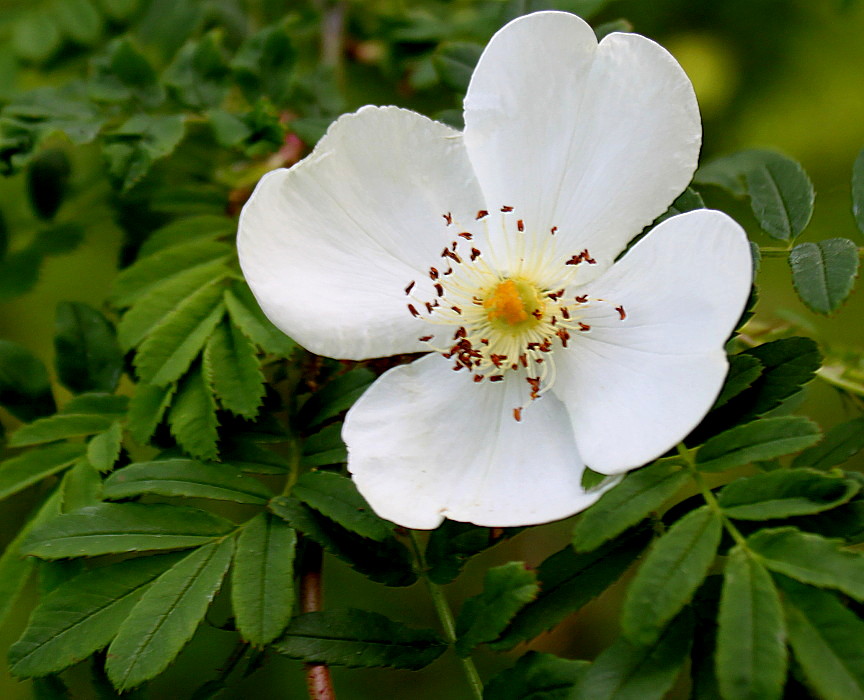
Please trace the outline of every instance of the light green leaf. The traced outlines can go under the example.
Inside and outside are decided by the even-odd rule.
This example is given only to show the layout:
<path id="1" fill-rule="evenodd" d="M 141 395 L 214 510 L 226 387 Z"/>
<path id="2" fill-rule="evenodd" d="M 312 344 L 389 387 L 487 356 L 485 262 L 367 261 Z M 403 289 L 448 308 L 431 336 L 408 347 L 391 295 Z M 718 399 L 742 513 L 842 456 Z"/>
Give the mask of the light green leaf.
<path id="1" fill-rule="evenodd" d="M 858 272 L 859 258 L 858 247 L 850 240 L 843 238 L 833 238 L 816 242 L 808 242 L 797 245 L 790 251 L 788 261 L 792 271 L 793 284 L 801 300 L 812 310 L 818 313 L 827 314 L 837 309 L 845 300 L 851 292 Z"/>
<path id="2" fill-rule="evenodd" d="M 224 215 L 203 214 L 194 216 L 186 216 L 172 221 L 156 230 L 148 237 L 139 250 L 139 257 L 134 267 L 142 266 L 145 258 L 158 253 L 162 256 L 156 266 L 160 267 L 169 264 L 170 255 L 179 248 L 184 248 L 190 244 L 200 244 L 236 234 L 237 225 L 236 221 Z M 173 269 L 178 273 L 196 264 L 194 257 L 189 257 L 184 268 L 173 263 Z M 212 260 L 224 260 L 230 253 L 230 248 L 223 247 L 221 253 L 216 253 Z M 139 280 L 147 285 L 147 279 L 159 281 L 156 277 L 139 272 L 135 273 L 140 276 Z M 204 250 L 216 251 L 218 249 L 214 246 Z M 167 249 L 173 252 L 166 254 Z"/>
<path id="3" fill-rule="evenodd" d="M 255 345 L 234 325 L 224 319 L 214 330 L 205 348 L 203 361 L 205 371 L 222 406 L 236 415 L 251 419 L 257 415 L 265 394 L 264 377 L 260 368 Z"/>
<path id="4" fill-rule="evenodd" d="M 60 486 L 62 501 L 62 513 L 68 513 L 84 507 L 99 504 L 102 500 L 102 481 L 98 472 L 87 458 L 82 458 L 65 474 Z"/>
<path id="5" fill-rule="evenodd" d="M 707 505 L 692 511 L 674 523 L 664 535 L 655 541 L 630 585 L 622 610 L 621 625 L 624 636 L 637 644 L 648 645 L 655 641 L 669 621 L 688 603 L 708 572 L 716 557 L 722 533 L 722 518 Z"/>
<path id="6" fill-rule="evenodd" d="M 292 495 L 347 529 L 369 539 L 383 542 L 393 535 L 393 524 L 377 516 L 359 492 L 351 479 L 331 472 L 308 472 L 300 477 L 292 489 Z"/>
<path id="7" fill-rule="evenodd" d="M 581 515 L 573 532 L 573 545 L 577 551 L 589 551 L 636 524 L 674 495 L 689 478 L 676 459 L 659 461 L 654 464 L 630 473 L 620 484 L 603 494 L 599 500 Z"/>
<path id="8" fill-rule="evenodd" d="M 864 234 L 864 148 L 859 153 L 853 165 L 852 184 L 852 209 L 855 220 L 860 231 Z"/>
<path id="9" fill-rule="evenodd" d="M 488 569 L 484 577 L 483 592 L 465 601 L 456 622 L 457 640 L 455 646 L 456 653 L 463 657 L 469 656 L 475 647 L 482 643 L 495 640 L 504 630 L 518 611 L 535 598 L 539 590 L 536 573 L 527 569 L 523 562 L 512 562 Z"/>
<path id="10" fill-rule="evenodd" d="M 785 416 L 774 418 L 765 418 L 733 428 L 712 438 L 699 448 L 696 455 L 696 462 L 699 470 L 709 472 L 720 471 L 758 461 L 771 459 L 801 450 L 818 442 L 821 437 L 821 431 L 817 425 L 803 416 Z"/>
<path id="11" fill-rule="evenodd" d="M 0 463 L 0 499 L 6 498 L 41 480 L 70 466 L 85 453 L 85 445 L 61 443 L 27 451 Z"/>
<path id="12" fill-rule="evenodd" d="M 803 532 L 793 527 L 760 530 L 747 539 L 748 546 L 761 557 L 762 563 L 771 570 L 802 582 L 822 587 L 835 588 L 858 600 L 864 600 L 864 555 L 858 552 L 842 549 L 842 542 L 823 538 L 819 535 Z"/>
<path id="13" fill-rule="evenodd" d="M 86 658 L 109 643 L 147 587 L 168 568 L 177 562 L 181 555 L 168 554 L 132 559 L 87 571 L 54 589 L 35 610 L 23 635 L 9 650 L 10 671 L 18 677 L 40 676 L 60 671 Z"/>
<path id="14" fill-rule="evenodd" d="M 96 556 L 102 554 L 192 547 L 207 543 L 232 531 L 235 526 L 229 521 L 203 510 L 174 505 L 128 503 L 120 504 L 106 503 L 84 508 L 72 513 L 64 514 L 34 529 L 22 545 L 24 553 L 48 559 L 84 556 Z"/>
<path id="15" fill-rule="evenodd" d="M 66 35 L 76 43 L 85 46 L 91 46 L 98 41 L 104 29 L 104 21 L 102 16 L 93 5 L 90 0 L 56 0 L 51 6 L 50 11 L 57 24 Z"/>
<path id="16" fill-rule="evenodd" d="M 365 368 L 356 368 L 331 380 L 320 390 L 309 398 L 298 413 L 298 423 L 304 426 L 307 430 L 316 426 L 350 408 L 353 404 L 375 379 L 374 373 Z"/>
<path id="17" fill-rule="evenodd" d="M 164 573 L 149 587 L 121 625 L 115 638 L 108 649 L 105 670 L 114 685 L 120 692 L 135 687 L 161 673 L 189 641 L 203 618 L 210 603 L 220 587 L 232 557 L 234 542 L 230 539 L 205 545 L 185 557 Z"/>
<path id="18" fill-rule="evenodd" d="M 308 613 L 297 616 L 291 622 L 283 637 L 273 644 L 273 648 L 284 655 L 310 663 L 321 663 L 354 667 L 386 667 L 416 670 L 424 667 L 439 657 L 446 648 L 446 644 L 432 631 L 411 629 L 380 614 L 361 610 L 347 609 Z"/>
<path id="19" fill-rule="evenodd" d="M 101 472 L 110 471 L 119 457 L 122 445 L 122 425 L 118 422 L 114 422 L 108 430 L 91 438 L 87 446 L 87 456 L 91 465 Z"/>
<path id="20" fill-rule="evenodd" d="M 786 677 L 787 657 L 785 643 L 785 625 L 780 600 L 769 573 L 739 545 L 732 550 L 727 560 L 718 620 L 719 628 L 717 639 L 716 662 L 717 678 L 724 697 L 739 700 L 780 700 Z"/>
<path id="21" fill-rule="evenodd" d="M 41 361 L 25 347 L 10 341 L 0 340 L 0 404 L 16 417 L 25 422 L 54 412 L 55 404 L 47 371 Z"/>
<path id="22" fill-rule="evenodd" d="M 60 413 L 49 417 L 39 419 L 28 425 L 23 426 L 10 437 L 9 447 L 20 447 L 41 444 L 74 437 L 86 436 L 102 432 L 110 428 L 114 420 L 109 416 L 93 414 Z"/>
<path id="23" fill-rule="evenodd" d="M 261 513 L 243 527 L 237 540 L 232 577 L 231 599 L 237 627 L 242 637 L 256 647 L 264 647 L 283 632 L 291 617 L 294 600 L 294 561 L 296 542 L 296 532 L 280 519 L 269 513 Z"/>
<path id="24" fill-rule="evenodd" d="M 92 392 L 77 395 L 68 401 L 61 411 L 62 414 L 88 414 L 101 415 L 113 419 L 121 419 L 125 416 L 129 402 L 128 397 L 120 395 L 113 395 L 105 393 Z"/>
<path id="25" fill-rule="evenodd" d="M 12 47 L 16 55 L 28 61 L 43 62 L 53 55 L 62 42 L 62 38 L 56 23 L 50 15 L 41 8 L 34 8 L 25 14 L 15 23 L 12 38 Z"/>
<path id="26" fill-rule="evenodd" d="M 283 357 L 286 357 L 298 347 L 289 337 L 275 327 L 264 315 L 247 285 L 237 282 L 230 290 L 226 290 L 224 300 L 232 321 L 245 335 L 262 348 L 265 352 Z"/>
<path id="27" fill-rule="evenodd" d="M 591 664 L 586 661 L 565 659 L 550 654 L 531 651 L 525 654 L 512 666 L 491 679 L 484 688 L 483 700 L 567 700 L 574 685 Z"/>
<path id="28" fill-rule="evenodd" d="M 843 463 L 864 449 L 864 416 L 831 427 L 821 442 L 801 452 L 792 462 L 792 467 L 803 467 L 808 466 L 822 471 Z"/>
<path id="29" fill-rule="evenodd" d="M 155 115 L 140 113 L 133 116 L 117 129 L 105 135 L 104 140 L 103 153 L 108 163 L 108 174 L 119 183 L 123 192 L 127 191 L 147 173 L 155 161 L 168 155 L 176 149 L 185 135 L 185 115 L 181 114 L 170 115 L 166 114 Z"/>
<path id="30" fill-rule="evenodd" d="M 138 383 L 134 394 L 130 401 L 127 425 L 130 433 L 135 440 L 143 444 L 147 442 L 154 433 L 166 410 L 176 389 L 176 385 L 161 387 L 145 383 Z"/>
<path id="31" fill-rule="evenodd" d="M 231 501 L 241 503 L 263 505 L 274 495 L 270 489 L 260 481 L 243 473 L 228 464 L 208 464 L 186 459 L 169 459 L 165 460 L 135 463 L 114 472 L 104 481 L 104 496 L 110 499 L 124 499 L 148 493 L 166 496 L 179 496 Z"/>
<path id="32" fill-rule="evenodd" d="M 218 456 L 217 441 L 219 436 L 217 431 L 218 423 L 216 412 L 216 404 L 202 371 L 200 365 L 196 365 L 180 383 L 176 397 L 168 415 L 168 422 L 172 433 L 184 450 L 194 457 L 206 460 L 215 460 Z"/>

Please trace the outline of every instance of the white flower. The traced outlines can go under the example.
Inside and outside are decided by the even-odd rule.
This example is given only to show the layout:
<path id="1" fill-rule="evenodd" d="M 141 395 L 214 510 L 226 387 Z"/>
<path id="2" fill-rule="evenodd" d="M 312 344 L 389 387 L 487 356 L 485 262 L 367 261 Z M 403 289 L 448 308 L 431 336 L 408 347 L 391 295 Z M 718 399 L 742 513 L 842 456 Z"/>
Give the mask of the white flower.
<path id="1" fill-rule="evenodd" d="M 721 212 L 701 210 L 668 218 L 615 263 L 626 244 L 668 207 L 693 177 L 700 147 L 701 127 L 693 87 L 667 51 L 643 36 L 615 33 L 598 44 L 590 27 L 575 15 L 543 11 L 512 21 L 494 36 L 478 63 L 465 100 L 465 129 L 462 133 L 412 112 L 392 107 L 365 107 L 336 121 L 309 157 L 289 170 L 276 170 L 262 179 L 241 215 L 238 245 L 243 272 L 264 311 L 276 325 L 316 354 L 354 360 L 433 350 L 427 356 L 384 373 L 350 410 L 343 431 L 357 488 L 381 516 L 411 528 L 434 528 L 445 517 L 490 526 L 528 525 L 559 519 L 588 507 L 603 489 L 586 492 L 580 484 L 585 464 L 605 474 L 619 474 L 661 456 L 697 425 L 714 402 L 728 369 L 723 346 L 742 310 L 751 285 L 751 256 L 743 229 Z"/>

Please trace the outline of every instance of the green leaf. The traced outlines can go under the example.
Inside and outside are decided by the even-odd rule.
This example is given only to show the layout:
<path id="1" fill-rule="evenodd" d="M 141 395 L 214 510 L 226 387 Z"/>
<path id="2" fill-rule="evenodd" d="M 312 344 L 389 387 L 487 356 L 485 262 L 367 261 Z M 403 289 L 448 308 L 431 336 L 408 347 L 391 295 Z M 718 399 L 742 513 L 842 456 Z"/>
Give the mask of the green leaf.
<path id="1" fill-rule="evenodd" d="M 41 361 L 26 348 L 10 341 L 0 340 L 0 404 L 16 417 L 25 422 L 55 412 L 55 404 L 47 371 Z"/>
<path id="2" fill-rule="evenodd" d="M 157 253 L 161 253 L 167 249 L 175 250 L 180 246 L 185 246 L 192 243 L 204 243 L 236 234 L 237 225 L 236 221 L 223 215 L 204 214 L 195 216 L 187 216 L 172 221 L 153 232 L 141 246 L 135 268 L 144 264 L 144 259 Z M 162 254 L 155 266 L 173 265 L 174 275 L 196 264 L 195 257 L 189 257 L 187 266 L 177 266 L 169 254 Z M 162 280 L 139 271 L 139 283 L 149 284 L 148 279 L 157 283 Z M 222 252 L 215 255 L 212 259 L 223 259 L 230 254 L 230 248 L 223 246 Z"/>
<path id="3" fill-rule="evenodd" d="M 814 588 L 799 585 L 787 579 L 780 579 L 783 591 L 789 639 L 792 649 L 809 683 L 824 700 L 864 700 L 864 622 L 839 602 L 834 595 Z"/>
<path id="4" fill-rule="evenodd" d="M 12 47 L 16 55 L 26 60 L 36 62 L 43 62 L 52 56 L 63 41 L 56 23 L 50 15 L 41 8 L 31 10 L 25 14 L 15 23 L 12 38 Z"/>
<path id="5" fill-rule="evenodd" d="M 816 515 L 796 518 L 794 524 L 803 530 L 821 535 L 830 538 L 841 538 L 850 544 L 858 544 L 864 541 L 864 500 L 854 500 L 848 503 L 828 511 Z"/>
<path id="6" fill-rule="evenodd" d="M 719 625 L 716 656 L 717 677 L 723 697 L 744 700 L 780 700 L 786 677 L 787 657 L 785 645 L 785 627 L 780 599 L 769 574 L 757 560 L 749 555 L 746 549 L 739 546 L 732 550 L 726 564 L 718 621 Z"/>
<path id="7" fill-rule="evenodd" d="M 146 57 L 133 43 L 128 37 L 122 37 L 111 42 L 108 46 L 105 54 L 94 59 L 92 63 L 92 75 L 89 85 L 91 95 L 96 101 L 120 102 L 134 99 L 146 106 L 151 107 L 161 103 L 165 95 L 164 90 L 159 83 L 157 74 Z"/>
<path id="8" fill-rule="evenodd" d="M 795 288 L 802 301 L 812 310 L 818 313 L 827 314 L 837 309 L 845 300 L 852 291 L 857 274 L 859 261 L 858 248 L 852 241 L 844 238 L 832 238 L 814 243 L 810 242 L 799 244 L 790 251 L 788 260 L 792 271 L 792 277 Z"/>
<path id="9" fill-rule="evenodd" d="M 762 229 L 773 238 L 785 241 L 791 241 L 802 232 L 809 222 L 812 215 L 815 195 L 812 183 L 803 168 L 795 161 L 772 153 L 763 163 L 747 172 L 746 179 L 751 202 L 751 208 Z"/>
<path id="10" fill-rule="evenodd" d="M 40 676 L 60 671 L 86 658 L 109 643 L 149 585 L 180 558 L 176 553 L 132 559 L 87 571 L 54 589 L 34 611 L 23 635 L 9 650 L 10 671 L 18 677 Z"/>
<path id="11" fill-rule="evenodd" d="M 712 438 L 700 447 L 696 455 L 696 462 L 699 470 L 709 472 L 720 471 L 758 461 L 771 459 L 795 452 L 812 445 L 819 441 L 821 434 L 819 427 L 807 418 L 800 416 L 784 416 L 776 418 L 765 418 L 733 428 Z"/>
<path id="12" fill-rule="evenodd" d="M 661 537 L 655 541 L 630 585 L 622 610 L 621 625 L 624 636 L 637 644 L 649 645 L 655 641 L 669 621 L 688 603 L 708 572 L 716 557 L 722 533 L 722 518 L 706 505 L 689 513 L 678 521 Z"/>
<path id="13" fill-rule="evenodd" d="M 185 114 L 167 115 L 152 115 L 141 113 L 132 117 L 117 129 L 105 135 L 104 140 L 103 153 L 108 163 L 108 174 L 119 183 L 123 192 L 127 191 L 145 175 L 155 161 L 172 153 L 180 143 L 185 134 Z"/>
<path id="14" fill-rule="evenodd" d="M 99 473 L 86 457 L 78 460 L 72 468 L 64 476 L 60 485 L 62 503 L 61 512 L 68 513 L 84 507 L 100 504 L 102 500 L 102 482 Z"/>
<path id="15" fill-rule="evenodd" d="M 670 460 L 661 460 L 651 465 L 630 473 L 620 484 L 603 494 L 599 500 L 581 515 L 573 531 L 573 545 L 577 551 L 589 551 L 634 525 L 659 508 L 680 489 L 688 479 L 686 471 L 682 470 L 679 462 L 674 458 Z"/>
<path id="16" fill-rule="evenodd" d="M 171 65 L 165 71 L 163 79 L 171 91 L 174 98 L 181 104 L 193 110 L 201 110 L 221 103 L 229 88 L 228 78 L 230 71 L 223 55 L 219 40 L 219 33 L 214 31 L 209 33 L 197 42 L 190 42 L 179 51 Z"/>
<path id="17" fill-rule="evenodd" d="M 170 409 L 168 420 L 171 432 L 185 451 L 193 457 L 206 460 L 215 460 L 218 456 L 217 440 L 219 436 L 217 431 L 218 423 L 216 412 L 216 404 L 199 364 L 196 365 L 180 383 L 175 400 Z"/>
<path id="18" fill-rule="evenodd" d="M 292 488 L 291 494 L 341 526 L 363 537 L 378 541 L 385 541 L 393 536 L 393 524 L 377 516 L 359 492 L 351 479 L 331 472 L 308 472 L 300 477 Z"/>
<path id="19" fill-rule="evenodd" d="M 232 557 L 234 542 L 230 539 L 205 545 L 185 557 L 158 578 L 144 594 L 121 625 L 115 638 L 108 649 L 105 669 L 114 686 L 121 691 L 135 687 L 161 673 L 189 641 L 203 618 L 210 603 L 220 587 Z"/>
<path id="20" fill-rule="evenodd" d="M 214 330 L 206 346 L 204 354 L 204 369 L 223 407 L 236 415 L 251 419 L 257 415 L 265 394 L 264 377 L 260 368 L 255 345 L 235 326 L 224 319 Z"/>
<path id="21" fill-rule="evenodd" d="M 417 670 L 426 666 L 439 657 L 446 648 L 446 644 L 433 631 L 411 629 L 380 614 L 355 609 L 305 613 L 294 618 L 283 636 L 272 646 L 278 653 L 309 663 L 320 663 L 353 667 L 384 667 Z"/>
<path id="22" fill-rule="evenodd" d="M 773 471 L 739 479 L 725 486 L 719 494 L 718 501 L 726 516 L 741 520 L 765 520 L 812 514 L 831 509 L 849 501 L 859 491 L 859 484 L 852 480 L 807 469 Z"/>
<path id="23" fill-rule="evenodd" d="M 90 0 L 56 0 L 51 6 L 51 12 L 57 24 L 66 35 L 76 43 L 85 46 L 92 46 L 98 41 L 104 29 L 104 21 L 102 16 L 93 5 Z"/>
<path id="24" fill-rule="evenodd" d="M 729 357 L 729 371 L 720 394 L 716 400 L 713 408 L 718 408 L 726 404 L 731 399 L 743 392 L 755 382 L 762 374 L 763 366 L 759 359 L 751 355 L 742 353 Z"/>
<path id="25" fill-rule="evenodd" d="M 578 554 L 569 546 L 554 554 L 541 563 L 538 569 L 540 592 L 536 599 L 524 607 L 515 617 L 500 639 L 491 645 L 495 650 L 510 649 L 520 642 L 529 640 L 557 624 L 567 616 L 579 609 L 604 590 L 627 570 L 648 542 L 650 535 L 644 528 L 636 528 L 590 552 Z"/>
<path id="26" fill-rule="evenodd" d="M 69 400 L 62 410 L 60 414 L 89 414 L 100 415 L 113 420 L 122 419 L 125 415 L 128 408 L 128 400 L 126 396 L 95 392 L 91 392 L 78 395 Z"/>
<path id="27" fill-rule="evenodd" d="M 110 416 L 91 414 L 60 413 L 48 417 L 39 419 L 28 425 L 23 426 L 9 439 L 9 446 L 16 447 L 34 445 L 70 438 L 95 434 L 106 430 L 111 427 L 113 420 Z"/>
<path id="28" fill-rule="evenodd" d="M 283 632 L 291 617 L 294 601 L 294 559 L 297 533 L 284 522 L 270 513 L 261 513 L 244 526 L 237 540 L 232 577 L 231 599 L 237 627 L 242 637 L 256 647 L 262 647 L 268 644 Z"/>
<path id="29" fill-rule="evenodd" d="M 283 357 L 290 355 L 297 346 L 291 339 L 275 327 L 264 315 L 247 286 L 238 282 L 229 290 L 225 292 L 224 301 L 232 321 L 245 335 L 262 348 L 265 352 Z"/>
<path id="30" fill-rule="evenodd" d="M 267 96 L 277 107 L 286 104 L 290 95 L 291 73 L 296 61 L 296 52 L 291 42 L 289 35 L 282 27 L 267 27 L 246 39 L 231 62 L 236 81 L 252 101 L 260 95 Z"/>
<path id="31" fill-rule="evenodd" d="M 4 259 L 0 260 L 0 300 L 5 300 L 16 297 L 29 291 L 35 286 L 39 278 L 40 269 L 43 261 L 43 254 L 33 246 L 15 251 L 8 254 Z"/>
<path id="32" fill-rule="evenodd" d="M 317 467 L 343 463 L 347 462 L 347 449 L 341 438 L 342 423 L 333 423 L 314 434 L 303 440 L 301 459 L 300 463 L 303 468 L 309 469 Z"/>
<path id="33" fill-rule="evenodd" d="M 88 442 L 87 449 L 88 460 L 95 469 L 101 472 L 110 471 L 119 457 L 122 446 L 122 425 L 116 421 L 107 431 L 95 436 Z"/>
<path id="34" fill-rule="evenodd" d="M 520 533 L 525 528 L 486 528 L 467 523 L 445 520 L 438 528 L 431 532 L 424 555 L 428 568 L 427 575 L 433 583 L 442 584 L 449 583 L 457 577 L 470 558 Z"/>
<path id="35" fill-rule="evenodd" d="M 483 700 L 567 700 L 574 685 L 591 664 L 587 661 L 564 659 L 550 654 L 531 651 L 519 658 L 515 665 L 503 671 L 491 679 L 484 688 Z"/>
<path id="36" fill-rule="evenodd" d="M 135 551 L 158 550 L 198 546 L 230 533 L 234 528 L 233 523 L 206 511 L 182 506 L 131 503 L 117 504 L 107 503 L 84 508 L 72 513 L 64 514 L 32 531 L 22 546 L 24 553 L 49 559 L 107 554 Z"/>
<path id="37" fill-rule="evenodd" d="M 135 357 L 135 365 L 141 380 L 153 384 L 164 386 L 178 380 L 188 369 L 205 344 L 224 314 L 221 286 L 217 280 L 202 288 L 179 306 L 154 328 L 142 343 Z"/>
<path id="38" fill-rule="evenodd" d="M 138 383 L 134 394 L 130 401 L 127 426 L 132 437 L 140 443 L 145 444 L 154 433 L 164 414 L 176 389 L 176 385 L 161 387 L 144 383 Z"/>
<path id="39" fill-rule="evenodd" d="M 762 558 L 762 563 L 771 570 L 802 582 L 822 587 L 835 588 L 858 600 L 864 600 L 864 555 L 841 548 L 842 541 L 826 539 L 818 535 L 803 532 L 791 526 L 772 529 L 763 529 L 750 536 L 747 541 L 748 546 Z"/>
<path id="40" fill-rule="evenodd" d="M 483 46 L 479 44 L 460 42 L 446 42 L 441 44 L 433 55 L 433 63 L 438 74 L 444 84 L 451 89 L 464 93 L 467 89 L 471 76 L 483 50 Z"/>
<path id="41" fill-rule="evenodd" d="M 654 223 L 655 225 L 667 219 L 682 213 L 699 209 L 705 208 L 705 204 L 700 194 L 688 186 L 685 190 Z M 610 22 L 609 25 L 614 25 L 616 22 Z M 619 31 L 617 28 L 611 31 Z M 599 26 L 595 31 L 600 30 Z M 632 27 L 627 31 L 632 31 Z"/>
<path id="42" fill-rule="evenodd" d="M 125 499 L 149 493 L 167 496 L 193 497 L 261 505 L 265 504 L 273 495 L 272 491 L 259 480 L 244 474 L 232 466 L 225 464 L 208 464 L 186 459 L 169 459 L 165 460 L 135 463 L 113 472 L 104 482 L 104 496 L 110 499 Z"/>
<path id="43" fill-rule="evenodd" d="M 117 22 L 122 22 L 128 19 L 138 8 L 139 0 L 97 0 L 101 9 L 108 17 Z"/>
<path id="44" fill-rule="evenodd" d="M 58 302 L 54 342 L 56 357 L 55 361 L 59 380 L 74 393 L 91 391 L 114 392 L 123 370 L 123 355 L 118 344 L 113 326 L 99 311 L 88 305 L 80 302 Z"/>
<path id="45" fill-rule="evenodd" d="M 864 148 L 859 153 L 854 163 L 853 169 L 851 191 L 852 189 L 852 209 L 855 220 L 860 231 L 864 234 Z"/>
<path id="46" fill-rule="evenodd" d="M 535 572 L 528 570 L 523 562 L 512 562 L 488 569 L 484 578 L 483 592 L 465 601 L 456 622 L 457 640 L 455 644 L 456 653 L 463 658 L 469 656 L 475 647 L 482 643 L 495 640 L 504 630 L 518 611 L 536 598 L 539 588 Z"/>
<path id="47" fill-rule="evenodd" d="M 793 461 L 792 467 L 803 467 L 807 466 L 821 470 L 825 470 L 845 462 L 864 448 L 864 416 L 831 427 L 821 442 L 801 452 Z"/>
<path id="48" fill-rule="evenodd" d="M 48 220 L 52 219 L 63 202 L 65 197 L 72 166 L 64 150 L 57 148 L 47 148 L 37 153 L 29 162 L 27 168 L 27 190 L 31 205 L 35 213 L 41 218 Z"/>
<path id="49" fill-rule="evenodd" d="M 412 567 L 412 559 L 406 547 L 392 538 L 379 542 L 362 537 L 342 527 L 294 498 L 278 496 L 269 503 L 270 510 L 294 528 L 322 546 L 329 553 L 341 559 L 357 571 L 374 581 L 390 586 L 408 586 L 416 581 L 417 576 Z"/>
<path id="50" fill-rule="evenodd" d="M 571 698 L 597 700 L 661 700 L 672 686 L 689 654 L 691 644 L 693 623 L 691 616 L 685 612 L 668 626 L 653 644 L 645 646 L 636 645 L 622 637 L 601 653 L 580 679 Z"/>
<path id="51" fill-rule="evenodd" d="M 29 450 L 0 463 L 0 499 L 6 498 L 41 480 L 62 470 L 72 465 L 85 451 L 85 445 L 62 443 L 37 449 Z"/>
<path id="52" fill-rule="evenodd" d="M 331 380 L 317 393 L 312 394 L 300 410 L 297 417 L 298 423 L 308 430 L 338 415 L 352 406 L 353 404 L 375 379 L 374 373 L 365 368 L 356 368 Z"/>

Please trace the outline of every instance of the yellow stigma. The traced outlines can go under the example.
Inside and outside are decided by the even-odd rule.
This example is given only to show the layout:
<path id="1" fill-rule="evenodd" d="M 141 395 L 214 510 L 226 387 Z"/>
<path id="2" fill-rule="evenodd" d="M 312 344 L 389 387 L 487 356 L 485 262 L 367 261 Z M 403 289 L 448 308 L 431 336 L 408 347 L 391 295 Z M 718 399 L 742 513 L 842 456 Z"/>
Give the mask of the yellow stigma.
<path id="1" fill-rule="evenodd" d="M 535 324 L 539 321 L 536 317 L 538 310 L 542 313 L 542 303 L 536 288 L 531 284 L 521 279 L 506 279 L 495 286 L 483 302 L 483 308 L 488 309 L 487 316 L 490 324 L 501 330 L 520 331 Z"/>

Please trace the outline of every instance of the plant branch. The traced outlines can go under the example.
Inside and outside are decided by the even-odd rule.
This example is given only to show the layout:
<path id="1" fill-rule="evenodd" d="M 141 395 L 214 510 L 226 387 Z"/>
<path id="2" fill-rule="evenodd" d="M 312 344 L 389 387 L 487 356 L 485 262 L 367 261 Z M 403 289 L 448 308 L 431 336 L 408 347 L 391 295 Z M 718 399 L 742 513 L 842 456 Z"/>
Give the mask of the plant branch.
<path id="1" fill-rule="evenodd" d="M 306 540 L 301 566 L 300 593 L 300 608 L 302 613 L 321 611 L 323 604 L 322 571 L 322 548 L 316 543 Z M 329 669 L 325 664 L 306 663 L 305 670 L 307 689 L 310 700 L 335 700 L 336 696 L 333 687 Z"/>

